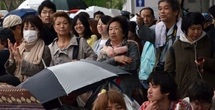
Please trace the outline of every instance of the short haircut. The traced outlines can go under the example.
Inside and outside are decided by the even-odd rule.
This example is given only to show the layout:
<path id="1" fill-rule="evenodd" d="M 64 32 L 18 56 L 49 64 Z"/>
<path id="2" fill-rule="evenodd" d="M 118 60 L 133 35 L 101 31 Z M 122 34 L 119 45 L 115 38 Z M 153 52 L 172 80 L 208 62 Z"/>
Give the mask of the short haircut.
<path id="1" fill-rule="evenodd" d="M 94 19 L 95 17 L 95 16 L 100 14 L 101 15 L 105 15 L 102 11 L 98 11 L 94 13 Z"/>
<path id="2" fill-rule="evenodd" d="M 106 110 L 108 107 L 108 102 L 112 103 L 116 103 L 120 105 L 121 107 L 122 105 L 122 108 L 126 109 L 126 105 L 122 94 L 115 90 L 110 90 L 104 93 L 101 93 L 97 98 L 94 103 L 93 108 L 92 110 Z"/>
<path id="3" fill-rule="evenodd" d="M 205 20 L 202 14 L 198 12 L 190 12 L 188 13 L 184 16 L 182 18 L 181 30 L 186 34 L 184 35 L 187 35 L 188 29 L 191 25 L 201 25 L 203 28 L 203 25 L 205 21 Z"/>
<path id="4" fill-rule="evenodd" d="M 46 7 L 52 9 L 53 12 L 56 12 L 56 5 L 52 2 L 50 0 L 46 0 L 42 2 L 38 8 L 38 14 L 41 15 L 41 13 L 44 7 Z"/>
<path id="5" fill-rule="evenodd" d="M 83 25 L 85 27 L 84 34 L 83 38 L 87 39 L 91 38 L 92 32 L 90 28 L 90 25 L 88 20 L 90 19 L 86 18 L 86 16 L 82 15 L 78 15 L 80 14 L 76 15 L 72 21 L 72 30 L 73 34 L 80 37 L 76 30 L 75 31 L 75 26 L 78 20 L 80 20 L 80 21 Z"/>
<path id="6" fill-rule="evenodd" d="M 124 16 L 117 16 L 115 17 L 114 17 L 111 19 L 107 29 L 108 29 L 108 33 L 109 32 L 109 28 L 111 23 L 116 22 L 118 22 L 120 24 L 120 28 L 122 29 L 124 36 L 125 34 L 124 38 L 127 39 L 128 37 L 128 35 L 129 27 L 127 18 Z"/>
<path id="7" fill-rule="evenodd" d="M 137 25 L 135 21 L 129 21 L 129 31 L 133 32 L 131 33 L 136 33 L 136 25 Z"/>
<path id="8" fill-rule="evenodd" d="M 7 44 L 7 40 L 8 38 L 13 45 L 15 42 L 16 42 L 14 36 L 13 32 L 9 29 L 7 28 L 2 28 L 4 27 L 0 28 L 0 37 L 2 37 L 1 42 L 2 44 L 4 41 L 4 39 L 6 39 L 5 43 Z M 7 45 L 6 46 L 7 48 Z"/>
<path id="9" fill-rule="evenodd" d="M 6 49 L 8 47 L 7 42 L 7 36 L 5 35 L 0 35 L 0 43 L 2 46 L 3 44 Z"/>
<path id="10" fill-rule="evenodd" d="M 191 103 L 192 102 L 196 100 L 201 101 L 199 102 L 204 101 L 210 103 L 211 103 L 213 95 L 214 95 L 214 93 L 213 89 L 206 81 L 198 79 L 198 80 L 193 81 L 193 82 L 189 87 L 187 91 L 187 95 L 185 96 L 189 97 Z"/>
<path id="11" fill-rule="evenodd" d="M 84 16 L 89 20 L 90 19 L 90 15 L 86 12 L 81 12 L 77 15 L 83 15 Z"/>
<path id="12" fill-rule="evenodd" d="M 21 27 L 21 32 L 23 32 L 24 25 L 25 23 L 30 24 L 34 26 L 38 29 L 39 33 L 39 36 L 38 37 L 42 39 L 44 38 L 42 37 L 49 37 L 47 36 L 41 36 L 45 34 L 44 33 L 43 24 L 41 20 L 38 16 L 34 15 L 28 15 L 30 16 L 26 16 L 23 20 Z"/>
<path id="13" fill-rule="evenodd" d="M 159 85 L 160 87 L 160 91 L 162 94 L 169 93 L 168 98 L 171 101 L 176 101 L 178 99 L 177 94 L 177 85 L 174 79 L 170 73 L 163 71 L 155 71 L 153 72 L 149 75 L 149 76 L 147 80 L 148 83 L 153 83 L 155 85 Z"/>
<path id="14" fill-rule="evenodd" d="M 211 6 L 208 10 L 208 14 L 209 12 L 213 17 L 214 19 L 215 17 L 215 5 Z"/>
<path id="15" fill-rule="evenodd" d="M 101 20 L 103 24 L 108 25 L 108 24 L 111 19 L 111 17 L 107 15 L 102 15 L 104 16 L 101 16 L 100 20 Z"/>
<path id="16" fill-rule="evenodd" d="M 66 19 L 68 22 L 70 26 L 71 24 L 71 19 L 66 12 L 61 12 L 63 11 L 59 12 L 61 11 L 54 13 L 53 16 L 53 21 L 54 25 L 55 23 L 56 18 L 61 17 L 67 18 Z"/>
<path id="17" fill-rule="evenodd" d="M 158 6 L 161 2 L 165 2 L 169 3 L 173 11 L 178 11 L 178 15 L 180 12 L 181 8 L 180 7 L 179 0 L 161 0 L 158 2 Z"/>
<path id="18" fill-rule="evenodd" d="M 154 10 L 150 7 L 146 7 L 142 8 L 139 12 L 140 15 L 142 11 L 145 10 L 149 10 L 150 11 L 152 16 L 155 18 L 154 14 Z"/>

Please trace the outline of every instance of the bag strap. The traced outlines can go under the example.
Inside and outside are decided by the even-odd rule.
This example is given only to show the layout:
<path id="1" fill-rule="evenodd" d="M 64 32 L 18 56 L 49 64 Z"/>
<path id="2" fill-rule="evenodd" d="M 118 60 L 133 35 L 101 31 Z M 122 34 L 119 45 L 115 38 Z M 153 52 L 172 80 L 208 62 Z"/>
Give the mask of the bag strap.
<path id="1" fill-rule="evenodd" d="M 80 37 L 76 37 L 76 40 L 78 45 L 75 45 L 73 49 L 73 57 L 72 58 L 74 59 L 78 59 L 79 46 L 80 42 Z"/>

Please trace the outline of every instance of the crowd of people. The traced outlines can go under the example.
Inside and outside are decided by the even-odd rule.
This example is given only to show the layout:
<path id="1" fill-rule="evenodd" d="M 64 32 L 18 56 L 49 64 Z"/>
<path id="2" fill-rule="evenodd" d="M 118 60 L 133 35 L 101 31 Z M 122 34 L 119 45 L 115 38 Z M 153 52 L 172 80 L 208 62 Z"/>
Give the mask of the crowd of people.
<path id="1" fill-rule="evenodd" d="M 130 75 L 123 75 L 113 80 L 114 84 L 119 86 L 120 90 L 113 87 L 113 84 L 110 84 L 110 90 L 103 90 L 98 95 L 91 107 L 94 110 L 127 110 L 128 106 L 125 100 L 125 95 L 131 99 L 135 98 L 140 105 L 138 110 L 214 110 L 213 100 L 215 85 L 215 54 L 215 30 L 214 26 L 215 12 L 215 6 L 210 7 L 207 12 L 203 13 L 197 12 L 190 12 L 185 14 L 181 13 L 180 4 L 178 0 L 159 0 L 158 5 L 159 19 L 156 19 L 152 8 L 148 7 L 144 7 L 136 15 L 136 22 L 130 21 L 128 16 L 120 15 L 122 16 L 111 17 L 100 11 L 94 13 L 94 18 L 90 18 L 88 14 L 83 11 L 71 19 L 66 12 L 56 12 L 56 8 L 55 4 L 48 0 L 44 0 L 38 8 L 38 15 L 28 15 L 22 19 L 16 15 L 10 15 L 3 19 L 3 27 L 0 31 L 0 82 L 5 82 L 15 86 L 31 77 L 45 68 L 69 62 L 78 61 L 82 59 L 94 60 L 112 65 L 131 73 Z M 72 103 L 65 103 L 71 106 L 78 105 L 76 98 L 81 98 L 72 94 Z M 134 90 L 138 90 L 141 95 L 141 99 L 134 96 Z M 4 80 L 1 77 L 15 78 L 14 81 Z M 85 93 L 79 96 L 85 95 L 89 93 Z M 65 101 L 61 100 L 61 103 Z"/>

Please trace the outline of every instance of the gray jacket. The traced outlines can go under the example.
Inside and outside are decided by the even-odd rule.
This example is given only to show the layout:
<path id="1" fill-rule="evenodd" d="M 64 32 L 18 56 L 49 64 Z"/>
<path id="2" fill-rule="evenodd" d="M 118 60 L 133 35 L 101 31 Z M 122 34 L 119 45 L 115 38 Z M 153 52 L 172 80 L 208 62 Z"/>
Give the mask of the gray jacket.
<path id="1" fill-rule="evenodd" d="M 64 63 L 69 62 L 73 60 L 74 60 L 73 55 L 73 51 L 75 46 L 78 46 L 78 44 L 77 40 L 75 36 L 72 36 L 70 40 L 70 43 L 67 48 L 63 49 L 60 49 L 57 44 L 57 42 L 58 38 L 55 39 L 49 46 L 51 52 L 52 60 L 50 65 L 55 65 Z M 96 60 L 97 58 L 97 56 L 90 46 L 88 44 L 84 38 L 80 38 L 79 43 L 79 47 L 77 59 L 83 59 Z"/>

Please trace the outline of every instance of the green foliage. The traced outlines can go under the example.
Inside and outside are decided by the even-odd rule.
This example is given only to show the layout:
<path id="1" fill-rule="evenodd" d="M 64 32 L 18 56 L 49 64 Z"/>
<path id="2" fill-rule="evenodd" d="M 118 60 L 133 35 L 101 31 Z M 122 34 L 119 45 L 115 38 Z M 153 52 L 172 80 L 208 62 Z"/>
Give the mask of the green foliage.
<path id="1" fill-rule="evenodd" d="M 127 1 L 125 0 L 82 0 L 89 6 L 99 6 L 109 8 L 113 8 L 121 10 L 123 6 L 123 4 Z"/>

